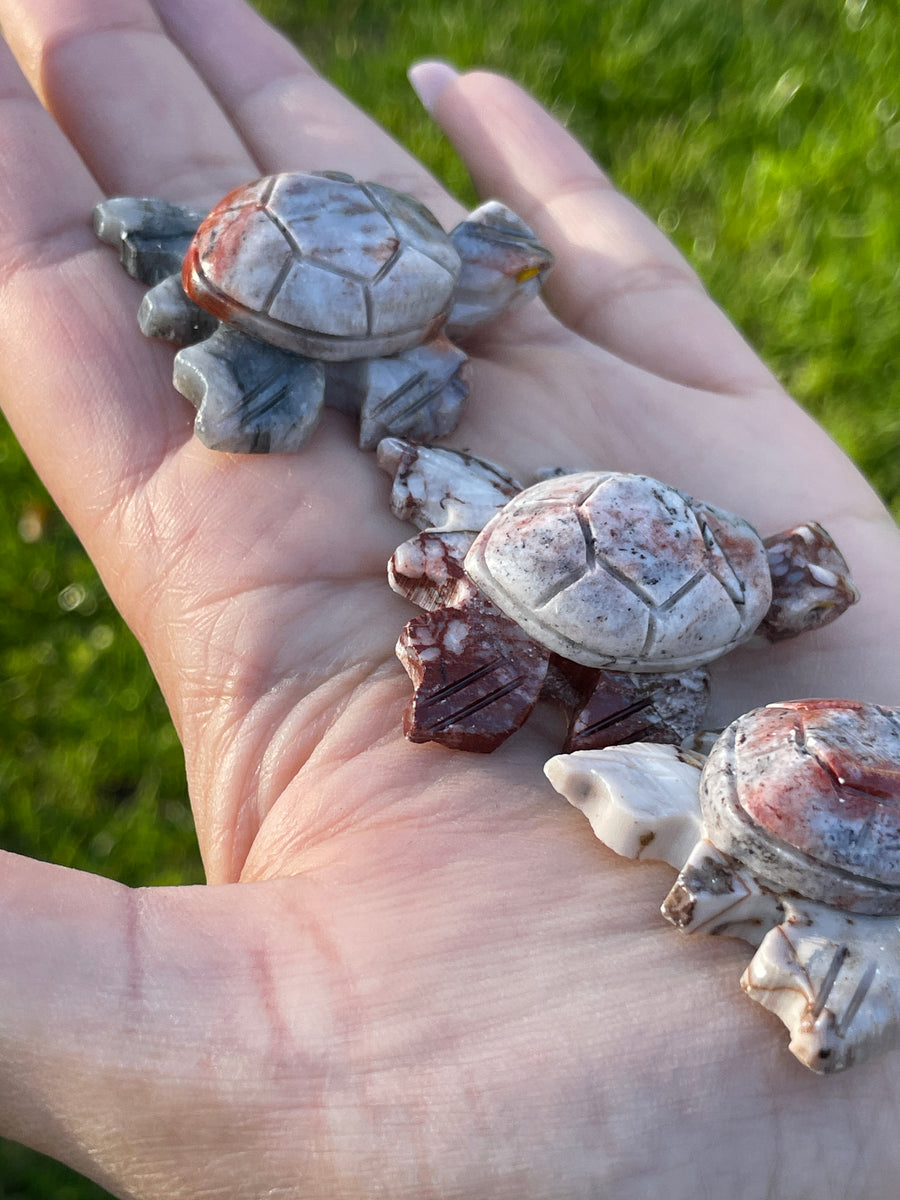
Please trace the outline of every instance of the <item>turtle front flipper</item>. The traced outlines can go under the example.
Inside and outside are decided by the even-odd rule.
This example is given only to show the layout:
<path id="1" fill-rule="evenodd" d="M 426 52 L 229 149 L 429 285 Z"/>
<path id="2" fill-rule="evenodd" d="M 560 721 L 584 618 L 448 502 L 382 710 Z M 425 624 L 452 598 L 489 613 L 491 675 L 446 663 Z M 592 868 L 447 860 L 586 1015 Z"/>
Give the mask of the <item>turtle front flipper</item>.
<path id="1" fill-rule="evenodd" d="M 273 347 L 223 325 L 208 339 L 180 350 L 174 360 L 173 385 L 198 409 L 194 432 L 209 449 L 241 453 L 274 453 L 294 451 L 307 441 L 322 411 L 326 375 L 322 364 Z"/>
<path id="2" fill-rule="evenodd" d="M 475 595 L 457 608 L 441 608 L 412 619 L 403 631 L 397 645 L 397 655 L 413 682 L 415 694 L 404 715 L 404 734 L 413 742 L 435 741 L 450 748 L 485 753 L 493 751 L 524 724 L 538 700 L 550 654 L 526 635 L 489 601 Z"/>
<path id="3" fill-rule="evenodd" d="M 385 439 L 378 445 L 377 456 L 378 466 L 392 478 L 391 510 L 399 520 L 409 521 L 421 530 L 469 531 L 473 536 L 522 489 L 519 483 L 496 465 L 458 450 L 418 444 L 394 437 Z"/>
<path id="4" fill-rule="evenodd" d="M 543 768 L 553 788 L 586 816 L 596 837 L 617 854 L 627 858 L 663 861 L 678 869 L 701 832 L 698 786 L 703 756 L 670 744 L 633 742 L 597 750 L 581 750 L 552 757 Z"/>
<path id="5" fill-rule="evenodd" d="M 553 254 L 539 242 L 534 232 L 508 207 L 493 199 L 475 210 L 449 234 L 462 264 L 447 325 L 451 338 L 464 334 L 470 329 L 523 306 L 538 294 L 543 280 L 553 263 Z"/>
<path id="6" fill-rule="evenodd" d="M 759 628 L 760 633 L 772 642 L 794 637 L 826 625 L 838 617 L 859 599 L 859 592 L 851 576 L 849 566 L 832 538 L 822 526 L 815 522 L 809 522 L 763 539 L 769 563 L 772 580 L 772 602 Z"/>
<path id="7" fill-rule="evenodd" d="M 172 274 L 153 287 L 145 294 L 138 312 L 138 324 L 145 337 L 165 339 L 181 346 L 192 345 L 211 336 L 219 326 L 218 319 L 194 303 L 183 290 L 180 274 Z"/>

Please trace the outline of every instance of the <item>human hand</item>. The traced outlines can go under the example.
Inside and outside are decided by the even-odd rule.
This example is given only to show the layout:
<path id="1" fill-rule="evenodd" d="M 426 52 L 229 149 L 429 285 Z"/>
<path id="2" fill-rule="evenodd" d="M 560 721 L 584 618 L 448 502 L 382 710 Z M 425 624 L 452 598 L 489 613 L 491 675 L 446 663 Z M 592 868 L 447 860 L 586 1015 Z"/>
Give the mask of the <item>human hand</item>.
<path id="1" fill-rule="evenodd" d="M 0 390 L 10 421 L 148 652 L 182 739 L 209 888 L 138 891 L 5 854 L 0 861 L 0 1131 L 65 1160 L 118 1194 L 144 1198 L 302 1196 L 681 1197 L 709 1191 L 760 1197 L 887 1197 L 897 1173 L 897 1097 L 890 1060 L 822 1081 L 789 1059 L 782 1029 L 741 999 L 736 983 L 746 951 L 730 942 L 680 940 L 656 915 L 672 872 L 615 861 L 543 781 L 540 766 L 556 748 L 554 718 L 543 713 L 489 759 L 404 743 L 398 731 L 409 688 L 392 648 L 409 610 L 385 585 L 385 560 L 407 533 L 389 514 L 387 481 L 333 412 L 296 457 L 215 456 L 191 438 L 191 411 L 171 386 L 171 348 L 143 341 L 134 322 L 140 293 L 90 232 L 89 211 L 102 194 L 153 194 L 200 205 L 266 170 L 337 168 L 414 192 L 449 226 L 459 210 L 420 166 L 317 77 L 282 40 L 235 0 L 0 0 L 2 27 L 29 83 L 3 58 Z M 748 516 L 765 533 L 813 516 L 832 530 L 850 560 L 864 600 L 836 624 L 795 644 L 732 654 L 715 672 L 715 720 L 783 696 L 832 693 L 896 702 L 898 536 L 879 503 L 834 445 L 786 397 L 651 223 L 614 191 L 568 136 L 510 82 L 477 73 L 454 80 L 432 70 L 419 77 L 443 125 L 484 193 L 500 196 L 532 224 L 558 257 L 545 294 L 559 320 L 537 305 L 477 337 L 472 406 L 452 441 L 519 471 L 550 463 L 643 470 Z"/>

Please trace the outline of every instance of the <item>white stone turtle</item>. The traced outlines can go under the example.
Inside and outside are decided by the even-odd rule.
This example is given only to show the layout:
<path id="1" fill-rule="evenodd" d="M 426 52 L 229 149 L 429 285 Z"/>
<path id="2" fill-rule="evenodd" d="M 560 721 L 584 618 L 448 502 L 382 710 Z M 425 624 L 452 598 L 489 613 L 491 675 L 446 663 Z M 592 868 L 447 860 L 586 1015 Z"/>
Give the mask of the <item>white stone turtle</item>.
<path id="1" fill-rule="evenodd" d="M 663 860 L 681 871 L 661 910 L 680 930 L 739 936 L 758 948 L 741 981 L 746 994 L 781 1017 L 791 1034 L 790 1050 L 818 1074 L 842 1070 L 900 1041 L 900 710 L 849 700 L 812 699 L 771 704 L 745 715 L 729 726 L 714 744 L 708 759 L 670 746 L 642 743 L 558 755 L 544 766 L 552 785 L 588 817 L 597 837 L 622 856 Z"/>
<path id="2" fill-rule="evenodd" d="M 393 588 L 429 611 L 407 625 L 397 651 L 416 688 L 404 728 L 413 741 L 435 740 L 459 749 L 491 751 L 522 724 L 542 693 L 563 703 L 571 715 L 567 750 L 633 739 L 680 741 L 700 727 L 708 696 L 707 663 L 748 640 L 758 630 L 772 640 L 813 629 L 833 619 L 858 597 L 846 564 L 830 537 L 817 525 L 802 526 L 763 541 L 747 521 L 646 476 L 600 471 L 551 476 L 525 489 L 499 469 L 457 453 L 386 438 L 379 448 L 379 463 L 394 476 L 392 510 L 425 530 L 395 551 L 388 572 Z"/>
<path id="3" fill-rule="evenodd" d="M 120 248 L 123 264 L 131 275 L 152 286 L 142 302 L 138 320 L 145 335 L 166 338 L 185 346 L 175 357 L 173 383 L 198 409 L 195 431 L 204 443 L 217 450 L 254 452 L 293 450 L 306 442 L 324 404 L 360 415 L 360 445 L 371 449 L 388 433 L 426 439 L 443 436 L 454 428 L 468 394 L 465 354 L 451 339 L 526 302 L 536 294 L 553 258 L 516 214 L 495 200 L 481 206 L 448 235 L 421 202 L 377 183 L 357 181 L 344 173 L 274 174 L 235 189 L 205 216 L 162 201 L 121 197 L 100 203 L 93 214 L 98 237 Z"/>

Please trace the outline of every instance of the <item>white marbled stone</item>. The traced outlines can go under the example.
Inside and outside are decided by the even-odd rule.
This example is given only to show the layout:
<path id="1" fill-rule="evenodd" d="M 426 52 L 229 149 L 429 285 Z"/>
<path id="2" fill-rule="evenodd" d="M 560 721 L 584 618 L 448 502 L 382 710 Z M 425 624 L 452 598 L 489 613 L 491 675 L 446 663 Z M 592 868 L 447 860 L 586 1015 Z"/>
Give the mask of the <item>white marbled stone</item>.
<path id="1" fill-rule="evenodd" d="M 554 756 L 545 765 L 544 772 L 555 789 L 586 815 L 598 839 L 623 857 L 661 860 L 678 869 L 701 833 L 698 788 L 701 758 L 671 745 L 639 742 L 597 750 L 586 750 Z"/>

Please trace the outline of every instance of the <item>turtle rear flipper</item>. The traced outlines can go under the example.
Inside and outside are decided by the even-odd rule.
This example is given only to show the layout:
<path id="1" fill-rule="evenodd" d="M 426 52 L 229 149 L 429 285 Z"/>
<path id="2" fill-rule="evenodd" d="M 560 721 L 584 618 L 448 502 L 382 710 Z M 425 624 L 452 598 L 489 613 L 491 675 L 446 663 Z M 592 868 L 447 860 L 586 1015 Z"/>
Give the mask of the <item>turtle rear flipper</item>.
<path id="1" fill-rule="evenodd" d="M 179 273 L 188 247 L 205 214 L 180 205 L 152 198 L 114 197 L 96 205 L 93 211 L 94 230 L 99 239 L 119 249 L 122 265 L 133 278 L 152 287 L 171 275 Z"/>
<path id="2" fill-rule="evenodd" d="M 697 733 L 701 727 L 709 696 L 709 674 L 703 667 L 681 672 L 635 674 L 586 667 L 553 654 L 544 691 L 545 697 L 562 705 L 569 717 L 569 727 L 563 747 L 564 752 L 596 749 L 635 741 L 680 744 Z"/>
<path id="3" fill-rule="evenodd" d="M 900 982 L 895 965 L 900 955 L 900 936 L 895 918 L 873 916 L 848 918 L 846 914 L 800 898 L 785 899 L 785 920 L 769 932 L 742 976 L 741 985 L 747 995 L 782 1019 L 790 1034 L 790 1050 L 804 1065 L 818 1074 L 830 1074 L 858 1064 L 878 1053 L 896 1048 L 900 1042 Z"/>
<path id="4" fill-rule="evenodd" d="M 438 338 L 389 357 L 375 357 L 328 363 L 325 405 L 360 416 L 360 449 L 373 450 L 384 439 L 391 436 L 426 442 L 450 433 L 458 422 L 469 393 L 467 356 L 445 337 Z"/>

